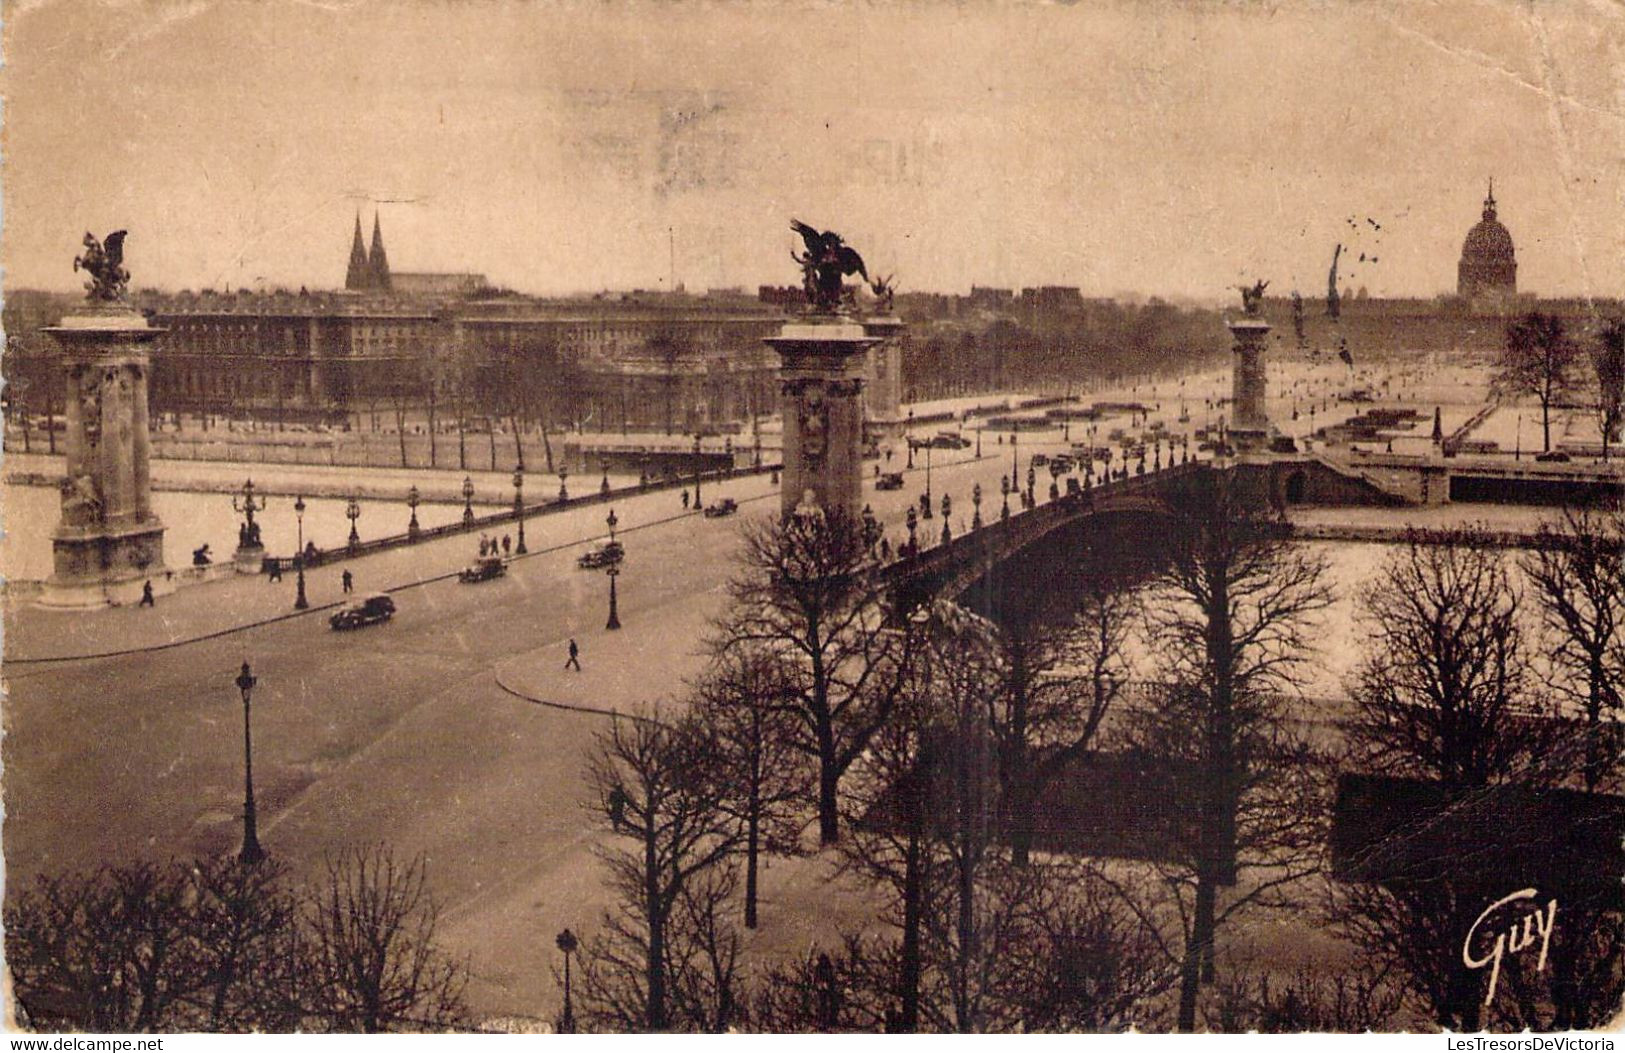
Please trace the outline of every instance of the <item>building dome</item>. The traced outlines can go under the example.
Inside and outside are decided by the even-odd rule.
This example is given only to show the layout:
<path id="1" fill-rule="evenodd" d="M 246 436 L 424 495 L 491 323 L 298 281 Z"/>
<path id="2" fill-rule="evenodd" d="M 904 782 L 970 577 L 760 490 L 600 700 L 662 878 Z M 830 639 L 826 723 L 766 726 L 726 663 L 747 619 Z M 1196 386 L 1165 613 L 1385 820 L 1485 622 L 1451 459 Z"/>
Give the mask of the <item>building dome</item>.
<path id="1" fill-rule="evenodd" d="M 1484 294 L 1509 295 L 1516 292 L 1516 267 L 1514 243 L 1508 230 L 1497 218 L 1496 204 L 1492 184 L 1484 204 L 1481 221 L 1470 230 L 1464 242 L 1458 269 L 1458 294 L 1465 297 L 1476 297 Z"/>

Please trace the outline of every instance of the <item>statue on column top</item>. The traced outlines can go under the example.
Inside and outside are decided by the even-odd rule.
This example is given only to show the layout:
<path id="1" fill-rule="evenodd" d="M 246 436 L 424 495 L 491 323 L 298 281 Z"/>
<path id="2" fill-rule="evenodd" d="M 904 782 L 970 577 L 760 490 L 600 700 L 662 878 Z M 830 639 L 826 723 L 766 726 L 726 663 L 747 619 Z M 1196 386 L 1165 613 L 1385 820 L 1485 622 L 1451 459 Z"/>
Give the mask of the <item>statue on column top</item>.
<path id="1" fill-rule="evenodd" d="M 792 250 L 791 256 L 803 269 L 804 287 L 810 306 L 817 312 L 835 313 L 843 306 L 845 295 L 842 278 L 847 275 L 859 274 L 867 284 L 870 280 L 861 256 L 834 231 L 821 232 L 798 220 L 792 220 L 792 230 L 801 236 L 807 248 L 806 255 L 798 255 Z"/>
<path id="2" fill-rule="evenodd" d="M 85 285 L 89 301 L 101 303 L 117 303 L 123 301 L 130 274 L 123 266 L 123 243 L 128 231 L 120 229 L 107 235 L 105 242 L 99 242 L 89 231 L 83 236 L 84 254 L 74 257 L 74 271 L 84 270 L 91 278 Z"/>

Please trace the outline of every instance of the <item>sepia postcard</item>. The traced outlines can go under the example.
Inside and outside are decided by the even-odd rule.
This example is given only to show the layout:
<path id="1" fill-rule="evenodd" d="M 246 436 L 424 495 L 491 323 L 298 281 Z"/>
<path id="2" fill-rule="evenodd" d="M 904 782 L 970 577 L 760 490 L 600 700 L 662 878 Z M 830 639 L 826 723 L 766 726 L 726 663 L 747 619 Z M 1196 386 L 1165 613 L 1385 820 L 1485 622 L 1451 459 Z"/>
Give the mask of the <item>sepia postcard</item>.
<path id="1" fill-rule="evenodd" d="M 3 462 L 3 991 L 8 1031 L 132 1037 L 50 1049 L 162 1050 L 154 1036 L 409 1032 L 461 1043 L 500 1033 L 1182 1034 L 1517 1034 L 1533 1049 L 1612 1049 L 1625 990 L 1625 7 L 1617 0 L 1012 1 L 8 0 L 3 18 Z"/>

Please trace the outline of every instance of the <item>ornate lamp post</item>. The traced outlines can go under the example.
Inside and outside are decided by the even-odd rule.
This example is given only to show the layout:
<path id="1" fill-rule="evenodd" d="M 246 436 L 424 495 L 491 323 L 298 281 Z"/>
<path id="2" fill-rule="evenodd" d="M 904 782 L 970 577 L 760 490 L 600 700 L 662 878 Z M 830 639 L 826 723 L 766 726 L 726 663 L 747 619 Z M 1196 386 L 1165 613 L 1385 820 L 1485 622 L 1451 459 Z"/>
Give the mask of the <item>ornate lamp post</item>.
<path id="1" fill-rule="evenodd" d="M 259 530 L 254 520 L 255 513 L 264 509 L 266 504 L 262 501 L 256 501 L 255 487 L 251 479 L 247 479 L 241 491 L 242 502 L 239 507 L 237 495 L 232 496 L 233 511 L 245 517 L 245 524 L 242 529 L 240 541 L 242 547 L 253 547 L 259 545 Z"/>
<path id="2" fill-rule="evenodd" d="M 973 486 L 972 496 L 973 510 L 973 517 L 971 527 L 972 531 L 980 529 L 983 526 L 980 514 L 980 506 L 982 502 L 982 490 L 979 482 Z"/>
<path id="3" fill-rule="evenodd" d="M 298 495 L 293 507 L 296 514 L 298 545 L 295 557 L 296 579 L 296 590 L 295 609 L 303 610 L 308 608 L 304 571 L 305 551 L 302 529 L 302 518 L 307 506 L 303 500 L 302 495 Z"/>
<path id="4" fill-rule="evenodd" d="M 351 524 L 348 540 L 349 547 L 354 548 L 360 541 L 356 525 L 356 521 L 361 513 L 356 497 L 352 496 L 348 499 L 345 514 Z"/>
<path id="5" fill-rule="evenodd" d="M 465 499 L 465 508 L 463 514 L 463 523 L 465 527 L 469 526 L 473 523 L 474 515 L 471 503 L 475 488 L 470 477 L 466 475 L 461 488 L 461 492 Z"/>
<path id="6" fill-rule="evenodd" d="M 566 502 L 570 499 L 567 490 L 567 485 L 568 469 L 567 465 L 561 464 L 557 472 L 560 482 L 559 495 L 558 500 L 561 502 Z"/>
<path id="7" fill-rule="evenodd" d="M 257 681 L 252 674 L 249 663 L 245 660 L 234 682 L 240 691 L 244 710 L 245 788 L 244 813 L 244 835 L 239 857 L 240 862 L 246 865 L 258 863 L 265 855 L 257 839 L 257 821 L 252 779 L 251 720 L 251 693 Z"/>
<path id="8" fill-rule="evenodd" d="M 571 970 L 571 958 L 578 946 L 578 939 L 567 927 L 556 936 L 556 945 L 563 954 L 565 964 L 564 977 L 563 1009 L 558 1022 L 558 1031 L 562 1034 L 574 1034 L 576 1029 L 572 1003 Z"/>
<path id="9" fill-rule="evenodd" d="M 606 518 L 606 522 L 609 532 L 609 543 L 615 544 L 615 532 L 619 521 L 612 507 Z"/>
<path id="10" fill-rule="evenodd" d="M 606 624 L 606 630 L 620 630 L 621 624 L 618 615 L 616 580 L 620 572 L 619 566 L 612 564 L 605 569 L 610 583 L 609 600 L 609 615 Z"/>
<path id="11" fill-rule="evenodd" d="M 528 552 L 526 544 L 524 518 L 524 509 L 522 492 L 523 482 L 523 470 L 516 468 L 513 477 L 513 482 L 515 491 L 514 502 L 514 507 L 517 524 L 517 537 L 515 549 L 515 554 L 522 555 Z"/>
<path id="12" fill-rule="evenodd" d="M 951 507 L 951 499 L 949 494 L 943 493 L 941 504 L 941 512 L 943 520 L 942 543 L 947 544 L 951 539 L 950 519 Z"/>
<path id="13" fill-rule="evenodd" d="M 1036 473 L 1032 466 L 1029 466 L 1027 473 L 1027 501 L 1028 507 L 1035 507 L 1035 501 L 1034 490 L 1036 478 Z"/>
<path id="14" fill-rule="evenodd" d="M 976 442 L 975 455 L 978 460 L 982 457 L 982 434 L 983 428 L 979 427 L 976 431 Z"/>
<path id="15" fill-rule="evenodd" d="M 1010 482 L 1013 490 L 1019 489 L 1019 454 L 1018 450 L 1019 432 L 1012 430 L 1011 435 L 1012 461 L 1012 470 L 1010 476 Z"/>
<path id="16" fill-rule="evenodd" d="M 927 519 L 932 518 L 932 504 L 931 481 L 933 453 L 933 447 L 929 443 L 925 445 L 927 461 L 925 491 L 922 498 L 922 507 L 923 517 Z"/>
<path id="17" fill-rule="evenodd" d="M 408 534 L 410 538 L 416 538 L 421 531 L 416 513 L 421 499 L 420 492 L 414 484 L 409 490 L 407 496 L 407 502 L 411 511 L 411 515 L 408 527 Z"/>
<path id="18" fill-rule="evenodd" d="M 918 517 L 912 504 L 907 510 L 905 523 L 909 536 L 909 552 L 911 556 L 917 551 L 917 539 L 916 535 L 918 523 Z"/>
<path id="19" fill-rule="evenodd" d="M 600 491 L 601 495 L 608 495 L 611 489 L 610 483 L 607 477 L 607 461 L 601 461 L 601 478 Z"/>
<path id="20" fill-rule="evenodd" d="M 1003 503 L 1001 509 L 1001 520 L 1008 520 L 1010 513 L 1008 502 L 1008 498 L 1011 491 L 1011 486 L 1009 477 L 1001 475 L 1001 494 Z"/>
<path id="21" fill-rule="evenodd" d="M 912 430 L 914 423 L 914 411 L 911 407 L 908 417 L 908 430 L 905 435 L 905 438 L 908 449 L 908 458 L 906 466 L 907 470 L 913 470 L 915 466 L 914 461 L 914 456 L 915 442 L 912 434 Z"/>

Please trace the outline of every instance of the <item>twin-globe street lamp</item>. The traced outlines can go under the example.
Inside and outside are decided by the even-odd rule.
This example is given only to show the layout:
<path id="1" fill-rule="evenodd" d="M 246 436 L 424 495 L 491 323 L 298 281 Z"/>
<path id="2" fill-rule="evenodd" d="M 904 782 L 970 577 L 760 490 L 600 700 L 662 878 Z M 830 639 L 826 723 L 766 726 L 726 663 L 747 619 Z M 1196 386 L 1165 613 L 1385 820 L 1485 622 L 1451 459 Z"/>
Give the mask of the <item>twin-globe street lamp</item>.
<path id="1" fill-rule="evenodd" d="M 461 492 L 465 499 L 465 508 L 463 512 L 463 523 L 465 527 L 472 525 L 474 514 L 471 503 L 475 488 L 470 477 L 466 475 L 461 488 Z"/>
<path id="2" fill-rule="evenodd" d="M 356 496 L 352 496 L 348 499 L 345 514 L 351 525 L 348 540 L 349 546 L 353 548 L 359 544 L 359 536 L 356 526 L 356 522 L 361 512 Z"/>
<path id="3" fill-rule="evenodd" d="M 621 625 L 618 615 L 618 607 L 616 581 L 620 572 L 618 563 L 611 562 L 605 571 L 610 583 L 609 600 L 609 613 L 605 630 L 619 630 Z M 619 522 L 612 507 L 605 520 L 609 530 L 609 542 L 611 546 L 615 545 L 615 530 Z"/>
<path id="4" fill-rule="evenodd" d="M 409 488 L 406 500 L 411 511 L 410 520 L 408 526 L 408 537 L 415 540 L 420 533 L 420 527 L 417 515 L 417 509 L 421 501 L 420 490 L 414 485 Z"/>

